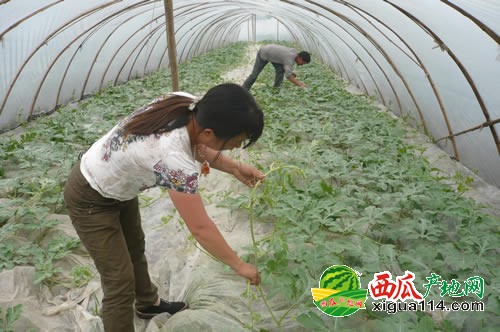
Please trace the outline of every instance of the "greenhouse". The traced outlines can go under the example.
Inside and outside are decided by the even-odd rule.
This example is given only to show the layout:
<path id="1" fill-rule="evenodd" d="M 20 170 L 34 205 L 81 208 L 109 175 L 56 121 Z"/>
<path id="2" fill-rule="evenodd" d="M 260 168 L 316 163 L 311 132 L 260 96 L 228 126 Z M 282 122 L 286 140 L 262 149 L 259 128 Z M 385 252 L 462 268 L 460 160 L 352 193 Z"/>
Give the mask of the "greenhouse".
<path id="1" fill-rule="evenodd" d="M 500 2 L 496 0 L 365 0 L 143 1 L 5 0 L 0 4 L 0 331 L 498 331 L 500 327 L 500 139 Z"/>

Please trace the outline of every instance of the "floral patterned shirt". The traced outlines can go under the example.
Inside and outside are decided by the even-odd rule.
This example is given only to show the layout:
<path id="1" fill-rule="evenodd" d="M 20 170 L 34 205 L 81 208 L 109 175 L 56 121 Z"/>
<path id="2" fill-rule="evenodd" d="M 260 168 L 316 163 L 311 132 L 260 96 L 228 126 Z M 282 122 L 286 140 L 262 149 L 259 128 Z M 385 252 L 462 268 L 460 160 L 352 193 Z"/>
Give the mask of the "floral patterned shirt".
<path id="1" fill-rule="evenodd" d="M 124 120 L 99 140 L 83 155 L 80 168 L 82 173 L 93 189 L 99 192 L 102 196 L 123 201 L 135 198 L 141 190 L 157 186 L 161 186 L 181 192 L 195 194 L 198 189 L 198 180 L 200 164 L 194 159 L 186 126 L 161 134 L 154 134 L 146 136 L 136 135 L 130 135 L 124 136 L 122 125 L 126 120 Z"/>

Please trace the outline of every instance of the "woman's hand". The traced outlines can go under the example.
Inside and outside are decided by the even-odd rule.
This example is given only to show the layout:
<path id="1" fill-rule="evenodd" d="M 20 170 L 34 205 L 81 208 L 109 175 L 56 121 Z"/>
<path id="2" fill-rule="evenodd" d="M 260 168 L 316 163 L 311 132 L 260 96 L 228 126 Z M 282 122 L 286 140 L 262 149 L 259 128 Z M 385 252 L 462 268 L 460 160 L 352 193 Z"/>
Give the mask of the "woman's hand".
<path id="1" fill-rule="evenodd" d="M 246 185 L 250 187 L 254 187 L 259 181 L 263 181 L 265 177 L 263 173 L 254 167 L 250 165 L 245 164 L 241 164 L 233 171 L 233 175 L 240 181 Z"/>
<path id="2" fill-rule="evenodd" d="M 260 283 L 260 275 L 256 267 L 250 264 L 243 262 L 242 261 L 239 265 L 234 268 L 233 268 L 236 273 L 241 276 L 249 280 L 252 285 L 259 285 Z"/>
<path id="3" fill-rule="evenodd" d="M 209 217 L 205 209 L 199 193 L 193 194 L 182 193 L 170 188 L 168 192 L 177 210 L 183 219 L 190 232 L 202 247 L 218 259 L 229 266 L 239 275 L 250 280 L 251 283 L 257 285 L 260 283 L 260 277 L 256 267 L 241 260 L 228 244 L 213 222 Z"/>

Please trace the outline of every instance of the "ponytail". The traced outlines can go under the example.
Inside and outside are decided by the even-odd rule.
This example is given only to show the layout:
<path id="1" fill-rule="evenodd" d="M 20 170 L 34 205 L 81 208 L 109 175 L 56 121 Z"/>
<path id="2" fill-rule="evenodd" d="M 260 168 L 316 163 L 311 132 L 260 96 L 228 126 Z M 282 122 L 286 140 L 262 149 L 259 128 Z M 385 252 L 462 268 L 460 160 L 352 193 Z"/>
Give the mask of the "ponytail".
<path id="1" fill-rule="evenodd" d="M 213 130 L 216 137 L 226 140 L 243 133 L 247 135 L 249 142 L 244 148 L 254 143 L 261 136 L 264 125 L 263 113 L 253 96 L 241 86 L 233 83 L 224 83 L 209 89 L 205 95 L 198 101 L 195 96 L 182 92 L 175 92 L 167 96 L 158 98 L 143 108 L 135 112 L 131 118 L 127 119 L 122 127 L 125 135 L 147 135 L 164 133 L 187 125 L 192 115 L 202 129 L 209 128 Z"/>
<path id="2" fill-rule="evenodd" d="M 194 99 L 187 94 L 173 93 L 164 97 L 157 98 L 134 115 L 123 125 L 124 135 L 147 135 L 164 133 L 184 126 L 188 123 L 192 111 Z"/>

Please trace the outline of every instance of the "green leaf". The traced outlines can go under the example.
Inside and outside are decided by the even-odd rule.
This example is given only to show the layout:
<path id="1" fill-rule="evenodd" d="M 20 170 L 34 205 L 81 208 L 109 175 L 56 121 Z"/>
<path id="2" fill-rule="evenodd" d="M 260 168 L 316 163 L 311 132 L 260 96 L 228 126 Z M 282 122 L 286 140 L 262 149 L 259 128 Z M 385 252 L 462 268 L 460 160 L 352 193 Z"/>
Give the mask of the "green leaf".
<path id="1" fill-rule="evenodd" d="M 324 192 L 328 194 L 332 194 L 333 192 L 333 187 L 329 185 L 323 180 L 322 180 L 320 184 L 321 188 Z"/>
<path id="2" fill-rule="evenodd" d="M 419 321 L 416 327 L 416 331 L 419 332 L 423 332 L 434 331 L 435 329 L 435 325 L 432 319 L 428 316 L 423 316 Z"/>
<path id="3" fill-rule="evenodd" d="M 8 327 L 12 327 L 12 324 L 19 319 L 22 313 L 23 309 L 23 305 L 22 304 L 18 304 L 13 307 L 11 307 L 7 308 L 5 317 L 6 321 Z"/>
<path id="4" fill-rule="evenodd" d="M 325 323 L 315 312 L 309 311 L 310 312 L 300 314 L 296 319 L 300 324 L 306 328 L 316 331 L 328 331 L 328 327 Z"/>

